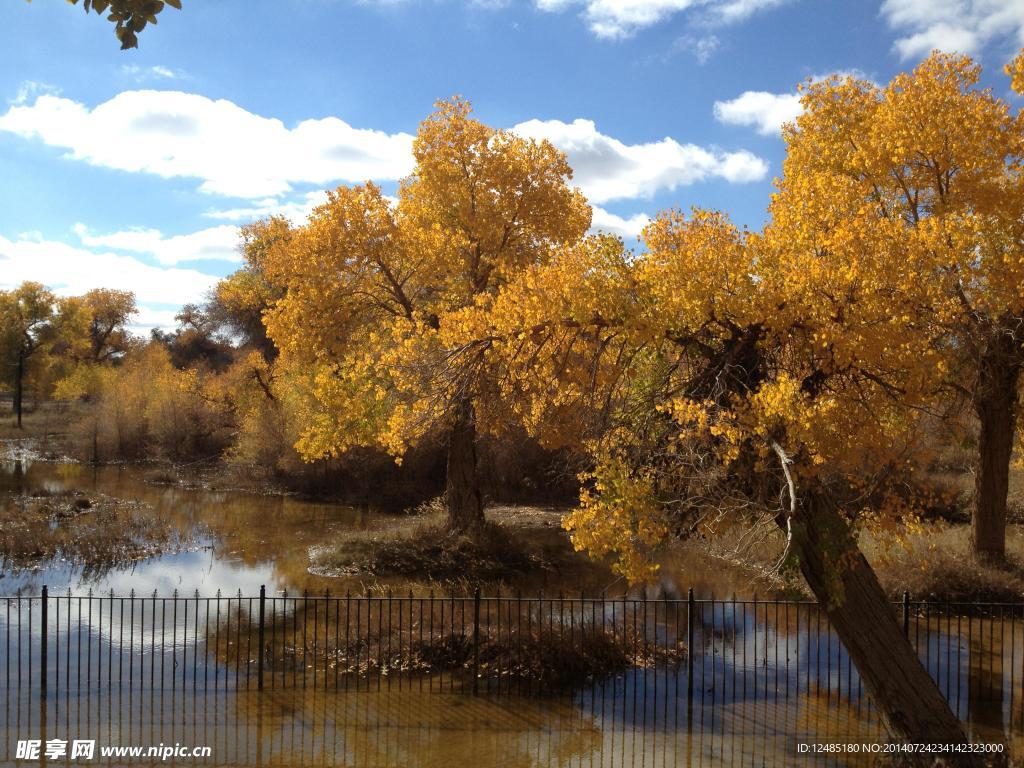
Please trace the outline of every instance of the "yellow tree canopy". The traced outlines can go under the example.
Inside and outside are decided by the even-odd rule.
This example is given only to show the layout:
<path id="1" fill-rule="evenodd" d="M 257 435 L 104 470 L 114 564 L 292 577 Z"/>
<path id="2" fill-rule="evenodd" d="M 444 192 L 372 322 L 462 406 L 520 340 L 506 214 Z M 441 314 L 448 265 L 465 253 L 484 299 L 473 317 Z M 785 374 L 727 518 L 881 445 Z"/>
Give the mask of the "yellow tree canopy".
<path id="1" fill-rule="evenodd" d="M 563 154 L 547 142 L 538 142 L 487 127 L 471 117 L 469 103 L 457 99 L 440 103 L 435 113 L 422 123 L 414 144 L 415 170 L 400 186 L 396 200 L 387 198 L 375 184 L 339 188 L 298 228 L 271 221 L 252 233 L 260 271 L 283 292 L 266 316 L 268 332 L 281 351 L 283 366 L 307 380 L 306 400 L 299 412 L 304 434 L 297 447 L 308 458 L 337 454 L 354 445 L 379 445 L 398 455 L 432 429 L 449 424 L 456 404 L 470 402 L 482 421 L 498 402 L 499 390 L 485 358 L 451 354 L 450 345 L 471 341 L 473 329 L 461 321 L 464 308 L 486 307 L 500 288 L 526 268 L 547 262 L 554 248 L 578 241 L 590 225 L 590 210 L 580 192 L 568 185 L 572 174 Z"/>
<path id="2" fill-rule="evenodd" d="M 979 422 L 973 541 L 977 555 L 1001 560 L 1004 555 L 1008 468 L 1014 438 L 1019 384 L 1024 358 L 1024 113 L 978 85 L 981 69 L 967 57 L 935 53 L 911 72 L 898 75 L 885 88 L 850 79 L 831 79 L 803 88 L 804 114 L 783 132 L 788 143 L 784 177 L 770 207 L 771 222 L 765 233 L 766 251 L 781 264 L 770 272 L 783 275 L 794 262 L 817 277 L 810 287 L 820 295 L 819 320 L 840 317 L 835 333 L 824 327 L 819 349 L 841 367 L 869 360 L 881 378 L 904 378 L 897 395 L 913 404 L 939 389 L 969 401 Z M 788 285 L 779 287 L 782 323 L 798 330 L 815 302 L 794 301 Z M 895 327 L 895 331 L 849 334 L 843 328 L 852 313 Z M 845 272 L 854 276 L 845 294 L 835 283 Z M 1018 87 L 1021 57 L 1007 68 Z"/>
<path id="3" fill-rule="evenodd" d="M 849 515 L 863 519 L 900 518 L 908 509 L 888 484 L 916 452 L 920 414 L 930 409 L 972 335 L 1020 314 L 1024 260 L 1020 179 L 1021 118 L 989 92 L 975 88 L 979 69 L 965 58 L 936 54 L 885 88 L 852 79 L 831 79 L 803 88 L 804 114 L 785 131 L 789 152 L 764 233 L 739 232 L 721 213 L 663 213 L 643 232 L 644 250 L 633 255 L 604 240 L 564 249 L 549 263 L 528 269 L 496 299 L 489 315 L 477 312 L 477 335 L 508 370 L 510 402 L 535 433 L 591 440 L 598 463 L 580 510 L 568 520 L 577 544 L 599 554 L 618 552 L 623 570 L 636 578 L 647 573 L 644 552 L 670 533 L 679 533 L 709 510 L 730 506 L 712 468 L 722 465 L 744 491 L 736 509 L 754 509 L 749 500 L 776 499 L 787 482 L 780 456 L 796 486 L 827 487 L 838 493 Z M 567 406 L 603 409 L 599 433 L 583 434 L 595 422 L 564 412 Z"/>
<path id="4" fill-rule="evenodd" d="M 649 551 L 668 536 L 690 530 L 713 509 L 717 512 L 775 509 L 783 476 L 777 455 L 782 454 L 795 481 L 874 489 L 879 474 L 907 457 L 917 419 L 907 400 L 927 388 L 913 376 L 916 367 L 894 365 L 890 350 L 900 347 L 897 325 L 879 321 L 878 312 L 850 311 L 839 317 L 819 309 L 830 293 L 858 291 L 863 302 L 880 307 L 890 294 L 881 279 L 864 286 L 858 273 L 838 271 L 828 281 L 799 263 L 773 258 L 765 238 L 738 231 L 722 214 L 698 210 L 688 217 L 674 211 L 659 216 L 644 232 L 645 251 L 630 255 L 612 238 L 593 238 L 526 272 L 502 291 L 487 314 L 477 313 L 478 335 L 491 358 L 503 365 L 506 403 L 537 437 L 549 442 L 575 442 L 589 447 L 597 460 L 577 511 L 566 520 L 577 546 L 598 555 L 616 553 L 621 571 L 634 579 L 649 574 Z M 855 339 L 847 346 L 878 353 L 838 364 L 822 339 L 835 336 Z M 790 303 L 779 303 L 779 286 L 787 286 Z"/>

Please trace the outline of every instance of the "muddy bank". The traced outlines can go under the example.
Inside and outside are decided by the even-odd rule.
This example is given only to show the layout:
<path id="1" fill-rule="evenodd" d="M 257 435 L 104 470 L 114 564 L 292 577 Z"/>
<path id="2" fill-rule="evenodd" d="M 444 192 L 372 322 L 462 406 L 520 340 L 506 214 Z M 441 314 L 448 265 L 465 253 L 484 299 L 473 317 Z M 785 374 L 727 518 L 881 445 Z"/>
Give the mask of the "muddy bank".
<path id="1" fill-rule="evenodd" d="M 578 571 L 589 568 L 607 572 L 605 567 L 574 551 L 567 533 L 560 527 L 564 511 L 555 508 L 499 506 L 486 509 L 486 525 L 473 537 L 452 533 L 446 529 L 443 505 L 439 499 L 419 508 L 414 514 L 380 523 L 366 530 L 346 532 L 333 541 L 310 550 L 311 573 L 328 577 L 361 576 L 392 577 L 441 582 L 457 581 L 469 584 L 490 583 L 516 583 L 541 574 L 555 575 L 568 570 Z"/>

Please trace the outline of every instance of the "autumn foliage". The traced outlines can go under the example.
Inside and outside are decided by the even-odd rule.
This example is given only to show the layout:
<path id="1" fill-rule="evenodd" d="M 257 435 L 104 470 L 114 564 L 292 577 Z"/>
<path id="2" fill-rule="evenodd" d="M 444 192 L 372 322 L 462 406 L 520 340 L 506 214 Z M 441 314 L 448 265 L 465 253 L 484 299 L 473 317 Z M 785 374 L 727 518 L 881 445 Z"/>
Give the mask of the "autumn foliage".
<path id="1" fill-rule="evenodd" d="M 778 569 L 799 572 L 826 610 L 894 734 L 925 742 L 963 741 L 959 726 L 904 638 L 857 540 L 861 529 L 911 529 L 923 502 L 915 478 L 934 443 L 928 427 L 944 422 L 961 439 L 976 430 L 977 462 L 973 542 L 978 557 L 999 560 L 1004 551 L 1008 470 L 1015 441 L 1024 339 L 1024 113 L 979 85 L 980 67 L 966 57 L 936 53 L 884 87 L 851 77 L 832 77 L 801 86 L 802 114 L 783 131 L 787 155 L 761 231 L 742 230 L 716 210 L 663 211 L 646 227 L 637 250 L 606 234 L 588 234 L 592 217 L 564 155 L 550 144 L 486 127 L 460 98 L 442 102 L 421 125 L 414 144 L 415 168 L 391 198 L 373 184 L 337 188 L 301 225 L 273 217 L 243 229 L 244 268 L 222 281 L 205 306 L 183 308 L 178 331 L 134 344 L 124 330 L 135 303 L 113 291 L 62 300 L 35 283 L 0 295 L 3 352 L 19 369 L 17 401 L 29 376 L 40 389 L 89 400 L 94 451 L 182 458 L 215 454 L 288 473 L 300 462 L 325 462 L 373 452 L 399 461 L 423 447 L 444 447 L 448 530 L 473 533 L 484 521 L 477 447 L 487 440 L 529 436 L 537 445 L 586 457 L 578 505 L 564 520 L 576 548 L 607 558 L 632 582 L 655 573 L 659 546 L 676 538 L 774 524 L 785 546 Z M 1024 92 L 1024 53 L 1005 68 L 1014 89 Z"/>

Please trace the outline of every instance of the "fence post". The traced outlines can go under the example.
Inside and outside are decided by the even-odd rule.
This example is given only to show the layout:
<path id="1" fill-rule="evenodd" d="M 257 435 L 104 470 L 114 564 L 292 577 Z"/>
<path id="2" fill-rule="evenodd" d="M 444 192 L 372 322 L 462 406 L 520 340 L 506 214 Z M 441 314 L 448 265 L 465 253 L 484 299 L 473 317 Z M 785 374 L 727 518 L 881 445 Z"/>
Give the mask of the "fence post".
<path id="1" fill-rule="evenodd" d="M 41 694 L 42 698 L 46 699 L 47 687 L 48 647 L 48 587 L 43 584 L 41 592 L 41 642 L 40 646 L 41 658 L 41 672 L 40 676 Z"/>
<path id="2" fill-rule="evenodd" d="M 265 629 L 265 602 L 266 594 L 265 585 L 261 585 L 259 596 L 259 614 L 258 637 L 259 656 L 258 661 L 258 690 L 262 692 L 264 685 Z"/>
<path id="3" fill-rule="evenodd" d="M 474 621 L 473 634 L 473 693 L 477 694 L 479 686 L 479 660 L 480 640 L 479 636 L 480 622 L 481 590 L 478 586 L 474 592 L 474 610 L 473 617 Z"/>
<path id="4" fill-rule="evenodd" d="M 694 684 L 694 655 L 695 633 L 695 605 L 693 587 L 688 588 L 687 603 L 687 698 L 688 718 L 692 711 L 693 696 Z"/>
<path id="5" fill-rule="evenodd" d="M 910 595 L 908 590 L 905 590 L 903 594 L 903 628 L 905 637 L 909 639 L 910 600 Z"/>
<path id="6" fill-rule="evenodd" d="M 686 748 L 687 758 L 686 765 L 693 764 L 693 715 L 695 632 L 695 605 L 693 588 L 689 587 L 687 595 L 687 694 L 686 717 Z"/>

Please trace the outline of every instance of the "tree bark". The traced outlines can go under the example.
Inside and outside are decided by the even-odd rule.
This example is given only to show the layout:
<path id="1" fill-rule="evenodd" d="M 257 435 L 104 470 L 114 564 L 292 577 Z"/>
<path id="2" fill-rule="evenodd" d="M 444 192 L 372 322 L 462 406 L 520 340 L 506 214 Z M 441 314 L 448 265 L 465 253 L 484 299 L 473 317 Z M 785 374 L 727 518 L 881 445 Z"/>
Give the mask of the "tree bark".
<path id="1" fill-rule="evenodd" d="M 872 568 L 860 550 L 849 528 L 829 494 L 823 490 L 807 495 L 793 524 L 793 550 L 799 560 L 800 569 L 849 654 L 880 713 L 884 725 L 892 739 L 906 743 L 963 744 L 968 742 L 962 727 L 901 628 L 892 603 L 885 595 Z M 951 765 L 976 765 L 976 760 L 946 756 Z M 932 764 L 922 756 L 921 764 Z"/>
<path id="2" fill-rule="evenodd" d="M 24 355 L 19 353 L 16 374 L 15 389 L 13 405 L 16 414 L 18 430 L 22 428 L 23 394 L 24 367 L 25 361 Z"/>
<path id="3" fill-rule="evenodd" d="M 450 431 L 447 461 L 446 486 L 446 502 L 448 514 L 448 528 L 455 533 L 470 533 L 480 528 L 484 521 L 483 507 L 477 471 L 475 415 L 472 402 L 466 398 L 456 406 L 455 418 Z"/>
<path id="4" fill-rule="evenodd" d="M 1000 563 L 1005 561 L 1005 538 L 1009 469 L 1014 441 L 1019 379 L 1021 366 L 1014 339 L 1008 334 L 1002 334 L 994 340 L 980 361 L 977 383 L 973 396 L 973 405 L 979 421 L 978 463 L 975 478 L 975 508 L 972 520 L 972 550 L 977 559 L 988 562 Z"/>

